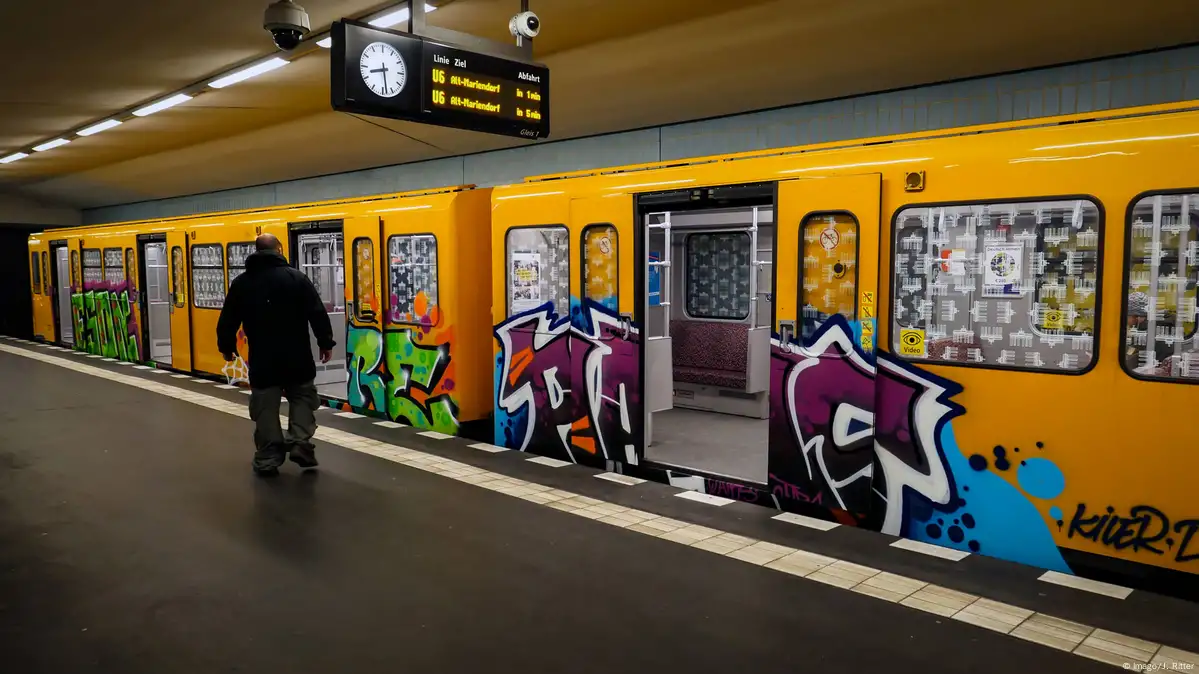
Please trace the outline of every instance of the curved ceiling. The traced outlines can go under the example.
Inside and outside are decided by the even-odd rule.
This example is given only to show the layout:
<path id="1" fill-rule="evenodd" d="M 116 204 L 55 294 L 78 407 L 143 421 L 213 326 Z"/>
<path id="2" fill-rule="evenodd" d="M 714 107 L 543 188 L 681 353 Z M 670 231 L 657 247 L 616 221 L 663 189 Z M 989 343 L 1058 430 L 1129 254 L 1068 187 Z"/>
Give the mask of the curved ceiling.
<path id="1" fill-rule="evenodd" d="M 1004 3 L 975 3 L 956 0 L 578 0 L 530 0 L 544 24 L 534 54 L 552 69 L 552 140 L 609 132 L 1199 41 L 1194 0 L 1165 0 L 1136 4 L 1118 0 L 1010 0 Z M 328 51 L 318 50 L 284 68 L 230 88 L 208 92 L 180 106 L 0 168 L 0 189 L 62 204 L 91 207 L 188 194 L 515 146 L 526 141 L 386 120 L 357 118 L 330 111 Z M 123 0 L 117 13 L 109 3 L 61 0 L 53 4 L 7 1 L 0 9 L 0 44 L 11 66 L 0 72 L 0 155 L 48 140 L 123 109 L 152 100 L 271 51 L 269 36 L 259 27 L 266 0 L 205 0 L 202 6 L 158 0 Z M 507 42 L 507 19 L 518 10 L 519 0 L 454 0 L 428 16 L 431 24 Z M 389 4 L 362 0 L 302 0 L 317 30 L 339 17 L 367 15 Z"/>

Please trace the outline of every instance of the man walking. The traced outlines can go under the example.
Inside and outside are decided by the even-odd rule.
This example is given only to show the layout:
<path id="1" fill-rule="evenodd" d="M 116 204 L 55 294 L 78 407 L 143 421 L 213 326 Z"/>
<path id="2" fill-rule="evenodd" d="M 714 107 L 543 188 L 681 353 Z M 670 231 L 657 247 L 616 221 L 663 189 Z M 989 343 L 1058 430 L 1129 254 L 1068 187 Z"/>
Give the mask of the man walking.
<path id="1" fill-rule="evenodd" d="M 218 348 L 227 361 L 235 360 L 238 327 L 244 327 L 249 345 L 250 416 L 255 421 L 253 470 L 260 475 L 275 475 L 290 453 L 291 460 L 304 469 L 318 466 L 311 439 L 316 430 L 315 413 L 320 401 L 314 383 L 316 372 L 310 348 L 309 325 L 316 337 L 322 363 L 328 363 L 335 344 L 327 312 L 315 287 L 305 274 L 290 266 L 282 254 L 282 243 L 273 234 L 264 234 L 255 239 L 256 251 L 247 258 L 246 271 L 230 284 L 217 327 Z M 286 437 L 281 427 L 279 408 L 283 396 L 289 402 L 289 422 Z"/>

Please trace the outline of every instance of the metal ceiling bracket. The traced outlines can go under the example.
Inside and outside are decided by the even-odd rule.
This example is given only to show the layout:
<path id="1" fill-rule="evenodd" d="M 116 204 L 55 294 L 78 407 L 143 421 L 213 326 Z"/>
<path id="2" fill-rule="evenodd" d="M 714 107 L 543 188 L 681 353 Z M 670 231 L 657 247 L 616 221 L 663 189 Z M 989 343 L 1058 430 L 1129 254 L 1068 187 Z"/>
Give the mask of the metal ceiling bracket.
<path id="1" fill-rule="evenodd" d="M 465 49 L 511 60 L 533 63 L 532 40 L 521 41 L 518 37 L 516 45 L 502 43 L 462 32 L 431 26 L 426 23 L 425 4 L 423 0 L 408 0 L 409 8 L 408 33 L 433 40 L 459 46 Z M 528 11 L 528 0 L 521 0 L 522 11 Z"/>

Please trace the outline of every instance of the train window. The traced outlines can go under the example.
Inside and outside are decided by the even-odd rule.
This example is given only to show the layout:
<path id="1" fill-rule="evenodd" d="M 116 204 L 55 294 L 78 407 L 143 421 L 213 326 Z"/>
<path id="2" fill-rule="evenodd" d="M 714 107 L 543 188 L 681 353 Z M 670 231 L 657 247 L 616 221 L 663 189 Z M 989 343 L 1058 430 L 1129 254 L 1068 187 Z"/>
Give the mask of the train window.
<path id="1" fill-rule="evenodd" d="M 438 303 L 438 269 L 436 236 L 431 235 L 399 235 L 388 238 L 389 266 L 389 289 L 390 305 L 388 316 L 388 323 L 420 323 L 428 317 L 433 323 L 431 311 Z"/>
<path id="2" fill-rule="evenodd" d="M 750 275 L 752 271 L 751 261 L 754 255 L 749 234 L 745 232 L 713 232 L 691 234 L 686 239 L 686 266 L 685 309 L 687 315 L 694 318 L 740 320 L 748 318 L 750 310 Z"/>
<path id="3" fill-rule="evenodd" d="M 810 337 L 822 323 L 836 313 L 851 321 L 855 320 L 857 289 L 857 246 L 858 224 L 856 218 L 848 213 L 818 213 L 807 216 L 800 227 L 803 240 L 803 261 L 800 278 L 801 335 L 805 338 Z"/>
<path id="4" fill-rule="evenodd" d="M 613 312 L 618 312 L 618 283 L 619 265 L 618 234 L 616 228 L 610 224 L 591 224 L 584 228 L 582 236 L 583 241 L 582 256 L 582 282 L 583 296 L 603 306 Z"/>
<path id="5" fill-rule="evenodd" d="M 42 294 L 42 275 L 38 252 L 35 251 L 30 253 L 31 263 L 31 274 L 33 294 Z"/>
<path id="6" fill-rule="evenodd" d="M 358 321 L 370 322 L 375 320 L 379 304 L 374 283 L 375 273 L 374 248 L 372 239 L 361 237 L 353 240 L 353 282 L 354 316 Z"/>
<path id="7" fill-rule="evenodd" d="M 901 357 L 944 363 L 969 364 L 993 368 L 1080 373 L 1092 366 L 1099 311 L 1097 296 L 1102 215 L 1097 203 L 1083 199 L 1044 200 L 909 207 L 897 212 L 894 223 L 893 312 L 892 349 Z"/>
<path id="8" fill-rule="evenodd" d="M 1132 376 L 1145 379 L 1199 383 L 1199 338 L 1196 334 L 1199 312 L 1195 288 L 1199 282 L 1199 189 L 1183 194 L 1153 194 L 1138 199 L 1129 210 L 1126 274 L 1127 280 L 1124 321 L 1122 330 L 1123 366 Z"/>
<path id="9" fill-rule="evenodd" d="M 175 307 L 181 309 L 186 307 L 186 278 L 184 270 L 184 253 L 182 247 L 175 245 L 172 249 L 172 271 L 174 290 L 173 296 Z"/>
<path id="10" fill-rule="evenodd" d="M 78 250 L 71 250 L 70 253 L 71 277 L 71 284 L 73 290 L 79 286 L 81 281 L 80 276 L 80 258 Z"/>
<path id="11" fill-rule="evenodd" d="M 507 230 L 505 243 L 508 314 L 513 315 L 539 308 L 548 302 L 557 316 L 568 316 L 570 304 L 570 273 L 569 232 L 564 226 L 550 226 L 520 227 Z"/>
<path id="12" fill-rule="evenodd" d="M 196 308 L 218 309 L 223 306 L 226 287 L 223 249 L 220 244 L 202 244 L 191 247 L 191 264 L 193 301 Z"/>
<path id="13" fill-rule="evenodd" d="M 83 249 L 83 281 L 85 289 L 89 289 L 93 288 L 97 285 L 102 284 L 104 280 L 103 263 L 103 257 L 101 251 L 97 249 Z"/>
<path id="14" fill-rule="evenodd" d="M 43 281 L 43 293 L 48 296 L 52 294 L 51 276 L 49 272 L 48 253 L 44 251 L 41 254 L 41 265 Z"/>
<path id="15" fill-rule="evenodd" d="M 226 248 L 227 252 L 227 261 L 228 267 L 227 282 L 230 286 L 233 280 L 245 272 L 246 259 L 255 251 L 255 244 L 252 242 L 238 242 L 236 243 L 229 243 Z"/>
<path id="16" fill-rule="evenodd" d="M 104 260 L 104 280 L 108 285 L 110 290 L 114 289 L 124 283 L 125 279 L 125 271 L 123 251 L 119 248 L 107 248 L 103 250 Z"/>

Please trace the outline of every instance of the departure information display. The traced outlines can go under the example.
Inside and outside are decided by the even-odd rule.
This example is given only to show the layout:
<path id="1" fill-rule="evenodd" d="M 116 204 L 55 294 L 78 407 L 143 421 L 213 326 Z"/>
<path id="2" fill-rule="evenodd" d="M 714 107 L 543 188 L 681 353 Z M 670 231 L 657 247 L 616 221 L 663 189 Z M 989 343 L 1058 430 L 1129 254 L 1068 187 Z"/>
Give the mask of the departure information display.
<path id="1" fill-rule="evenodd" d="M 505 59 L 402 33 L 379 29 L 349 21 L 342 21 L 333 25 L 332 105 L 335 110 L 532 139 L 545 138 L 549 135 L 549 70 L 544 66 Z"/>

